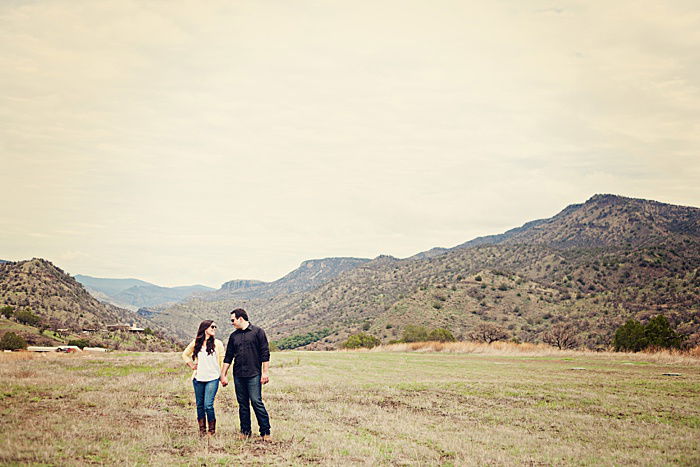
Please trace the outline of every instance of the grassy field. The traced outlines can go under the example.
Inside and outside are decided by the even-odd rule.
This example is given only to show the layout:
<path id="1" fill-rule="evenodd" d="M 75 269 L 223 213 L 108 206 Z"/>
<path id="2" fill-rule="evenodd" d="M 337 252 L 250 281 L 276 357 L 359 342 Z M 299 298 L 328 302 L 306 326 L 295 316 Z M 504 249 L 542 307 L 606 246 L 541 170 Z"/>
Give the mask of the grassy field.
<path id="1" fill-rule="evenodd" d="M 417 352 L 285 352 L 272 354 L 271 381 L 263 394 L 271 417 L 274 442 L 267 444 L 257 440 L 241 441 L 234 439 L 238 425 L 233 385 L 220 390 L 216 402 L 219 433 L 212 439 L 201 440 L 197 435 L 194 399 L 188 371 L 176 353 L 113 353 L 101 355 L 0 354 L 0 461 L 4 464 L 120 464 L 205 465 L 260 464 L 289 465 L 320 464 L 465 465 L 482 464 L 578 464 L 700 465 L 700 359 L 582 353 L 524 354 L 495 353 L 473 354 Z"/>

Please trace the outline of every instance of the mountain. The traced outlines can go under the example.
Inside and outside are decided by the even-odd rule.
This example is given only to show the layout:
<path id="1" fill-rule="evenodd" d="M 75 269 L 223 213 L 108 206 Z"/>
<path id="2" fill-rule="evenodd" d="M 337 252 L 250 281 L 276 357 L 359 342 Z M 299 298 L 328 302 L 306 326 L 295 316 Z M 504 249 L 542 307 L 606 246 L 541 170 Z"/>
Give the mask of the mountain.
<path id="1" fill-rule="evenodd" d="M 336 346 L 350 335 L 365 330 L 386 342 L 399 337 L 407 324 L 449 328 L 459 337 L 466 338 L 479 325 L 488 324 L 498 326 L 514 340 L 541 342 L 553 328 L 567 326 L 575 330 L 581 345 L 596 349 L 609 347 L 614 330 L 630 318 L 645 320 L 657 314 L 665 314 L 690 343 L 700 344 L 700 209 L 612 195 L 596 195 L 584 203 L 568 206 L 552 218 L 533 221 L 501 234 L 475 239 L 444 251 L 437 249 L 405 259 L 382 256 L 358 265 L 312 289 L 268 298 L 225 299 L 182 303 L 165 311 L 161 317 L 165 322 L 172 313 L 181 323 L 194 314 L 199 318 L 227 319 L 226 312 L 237 305 L 248 309 L 253 320 L 265 327 L 272 339 L 329 329 L 332 333 L 317 344 L 324 346 Z"/>
<path id="2" fill-rule="evenodd" d="M 45 259 L 35 258 L 31 260 L 0 264 L 0 305 L 4 306 L 8 305 L 19 311 L 23 310 L 30 311 L 39 316 L 43 328 L 55 331 L 62 329 L 64 334 L 68 336 L 82 337 L 83 331 L 87 329 L 94 343 L 125 348 L 139 348 L 168 349 L 172 348 L 172 343 L 159 326 L 130 311 L 100 302 L 88 293 L 82 285 L 62 270 Z M 106 332 L 106 325 L 129 324 L 144 328 L 148 327 L 156 331 L 156 335 L 133 336 L 125 334 Z M 61 341 L 55 333 L 49 335 L 39 328 L 36 335 L 27 335 L 31 342 Z"/>
<path id="3" fill-rule="evenodd" d="M 170 287 L 163 287 L 136 279 L 120 279 L 98 278 L 82 275 L 76 275 L 75 279 L 86 287 L 89 292 L 98 299 L 133 311 L 142 307 L 150 307 L 170 303 L 177 302 L 199 293 L 214 291 L 214 289 L 201 285 Z"/>
<path id="4" fill-rule="evenodd" d="M 346 272 L 368 263 L 370 259 L 341 257 L 308 260 L 301 263 L 299 267 L 278 280 L 271 282 L 265 282 L 250 280 L 235 280 L 224 283 L 220 289 L 214 292 L 199 295 L 182 302 L 166 307 L 158 307 L 139 310 L 140 314 L 167 328 L 183 340 L 190 339 L 193 331 L 201 320 L 215 318 L 222 322 L 228 322 L 227 313 L 235 308 L 252 304 L 273 302 L 280 297 L 290 297 L 318 287 Z"/>
<path id="5" fill-rule="evenodd" d="M 129 278 L 125 279 L 98 278 L 84 275 L 74 275 L 75 279 L 82 284 L 89 290 L 95 290 L 110 296 L 116 295 L 132 287 L 145 286 L 154 286 L 156 285 L 141 280 Z"/>
<path id="6" fill-rule="evenodd" d="M 333 258 L 315 259 L 303 261 L 299 267 L 281 278 L 273 282 L 266 282 L 247 280 L 237 280 L 226 282 L 215 294 L 211 294 L 205 297 L 214 300 L 225 298 L 252 299 L 270 298 L 280 295 L 292 294 L 310 290 L 345 272 L 370 261 L 370 259 L 345 257 L 335 257 Z"/>

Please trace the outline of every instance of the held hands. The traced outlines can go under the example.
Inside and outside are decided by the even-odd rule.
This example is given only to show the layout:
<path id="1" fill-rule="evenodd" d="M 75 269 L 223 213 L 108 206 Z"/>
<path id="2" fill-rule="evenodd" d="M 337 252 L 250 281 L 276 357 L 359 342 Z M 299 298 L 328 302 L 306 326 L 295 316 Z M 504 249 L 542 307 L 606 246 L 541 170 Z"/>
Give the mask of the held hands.
<path id="1" fill-rule="evenodd" d="M 224 387 L 228 385 L 228 380 L 226 375 L 221 375 L 220 377 L 220 381 L 222 385 Z"/>
<path id="2" fill-rule="evenodd" d="M 197 368 L 197 364 L 193 362 L 188 362 L 187 364 L 192 370 L 196 370 Z"/>
<path id="3" fill-rule="evenodd" d="M 263 373 L 261 376 L 261 384 L 267 384 L 269 381 L 269 377 L 267 373 Z"/>

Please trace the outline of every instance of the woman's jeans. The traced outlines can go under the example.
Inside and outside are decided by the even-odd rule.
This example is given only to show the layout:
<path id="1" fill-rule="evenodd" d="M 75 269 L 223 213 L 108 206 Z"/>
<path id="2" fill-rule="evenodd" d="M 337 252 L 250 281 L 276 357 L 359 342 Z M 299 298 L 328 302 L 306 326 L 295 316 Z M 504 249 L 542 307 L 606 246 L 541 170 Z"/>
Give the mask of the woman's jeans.
<path id="1" fill-rule="evenodd" d="M 195 394 L 197 413 L 197 418 L 201 419 L 205 418 L 205 413 L 209 423 L 216 420 L 213 404 L 219 385 L 219 379 L 217 379 L 205 382 L 200 382 L 195 379 L 194 378 L 193 383 Z"/>
<path id="2" fill-rule="evenodd" d="M 240 432 L 246 435 L 251 435 L 250 403 L 255 413 L 259 427 L 261 436 L 270 435 L 270 426 L 269 417 L 261 397 L 261 387 L 260 374 L 252 377 L 238 377 L 234 376 L 234 381 L 237 399 L 239 406 Z"/>

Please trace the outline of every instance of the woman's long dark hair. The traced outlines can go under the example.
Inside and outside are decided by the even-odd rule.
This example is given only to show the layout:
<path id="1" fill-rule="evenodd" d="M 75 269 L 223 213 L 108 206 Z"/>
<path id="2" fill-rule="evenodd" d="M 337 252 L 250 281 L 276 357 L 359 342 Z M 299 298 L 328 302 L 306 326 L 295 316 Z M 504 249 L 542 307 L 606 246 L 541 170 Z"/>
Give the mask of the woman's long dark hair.
<path id="1" fill-rule="evenodd" d="M 195 340 L 194 353 L 193 351 L 192 359 L 195 360 L 203 345 L 206 336 L 205 331 L 212 325 L 213 321 L 211 320 L 205 320 L 200 323 Z M 215 341 L 214 336 L 210 336 L 207 340 L 206 345 L 207 354 L 210 355 L 214 353 L 215 347 Z"/>

